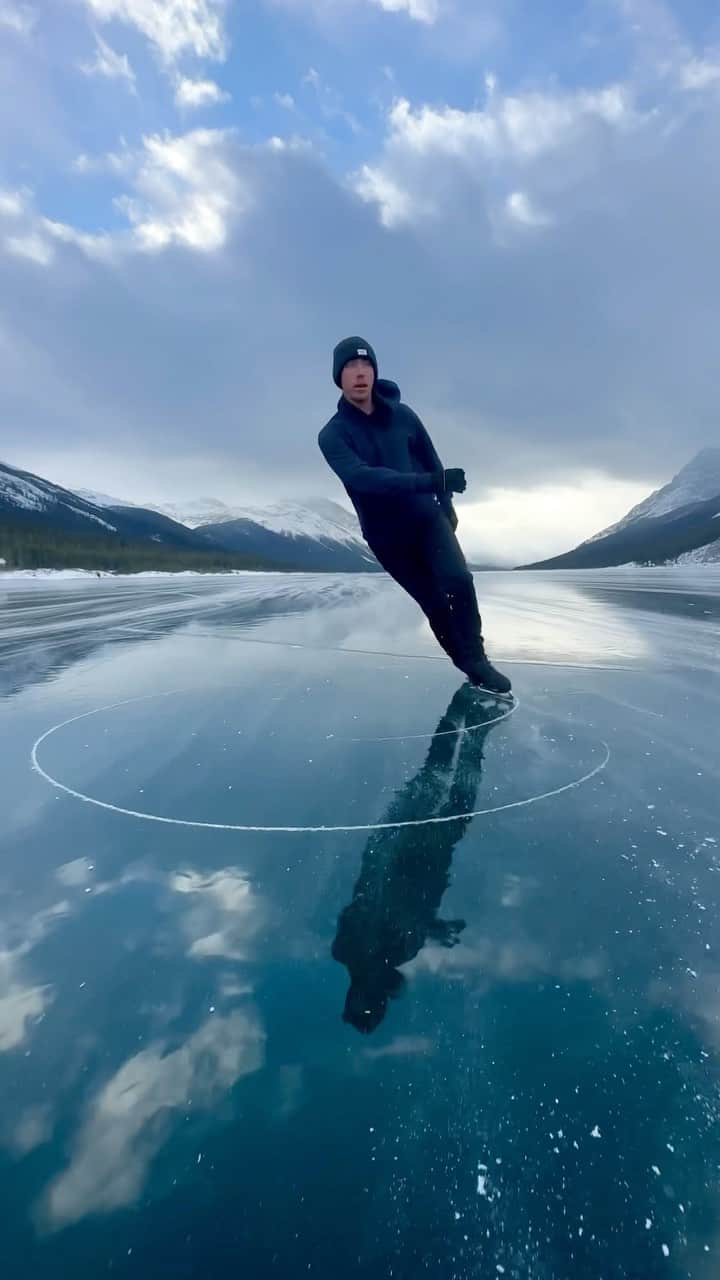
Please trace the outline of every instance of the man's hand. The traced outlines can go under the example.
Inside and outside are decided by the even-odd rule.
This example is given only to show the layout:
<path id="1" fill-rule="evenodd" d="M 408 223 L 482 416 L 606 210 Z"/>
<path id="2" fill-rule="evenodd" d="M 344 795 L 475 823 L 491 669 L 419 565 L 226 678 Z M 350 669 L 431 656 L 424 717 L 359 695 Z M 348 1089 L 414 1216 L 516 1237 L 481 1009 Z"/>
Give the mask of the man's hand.
<path id="1" fill-rule="evenodd" d="M 467 485 L 465 473 L 463 469 L 459 468 L 452 468 L 444 470 L 444 491 L 447 493 L 461 493 L 465 492 Z"/>

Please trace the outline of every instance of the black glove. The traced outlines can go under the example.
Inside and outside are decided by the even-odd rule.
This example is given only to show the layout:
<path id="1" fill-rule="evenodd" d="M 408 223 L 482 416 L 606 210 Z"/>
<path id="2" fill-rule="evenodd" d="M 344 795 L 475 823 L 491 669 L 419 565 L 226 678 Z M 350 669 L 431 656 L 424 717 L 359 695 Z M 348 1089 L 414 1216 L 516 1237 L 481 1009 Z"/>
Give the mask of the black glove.
<path id="1" fill-rule="evenodd" d="M 447 493 L 463 493 L 467 487 L 465 472 L 462 468 L 451 468 L 444 471 L 444 491 Z"/>

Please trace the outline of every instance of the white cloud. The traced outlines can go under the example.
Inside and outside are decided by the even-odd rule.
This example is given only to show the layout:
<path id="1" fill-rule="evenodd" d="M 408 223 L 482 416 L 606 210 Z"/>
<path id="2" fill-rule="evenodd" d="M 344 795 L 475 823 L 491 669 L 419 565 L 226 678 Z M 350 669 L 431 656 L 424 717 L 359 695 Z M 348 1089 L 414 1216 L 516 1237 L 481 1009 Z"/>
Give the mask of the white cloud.
<path id="1" fill-rule="evenodd" d="M 184 135 L 174 136 L 168 134 L 146 137 L 133 182 L 135 194 L 119 197 L 116 203 L 126 214 L 132 226 L 135 244 L 142 250 L 156 252 L 176 243 L 198 251 L 212 252 L 225 244 L 231 217 L 249 206 L 249 194 L 223 152 L 228 133 L 221 130 L 198 129 Z"/>
<path id="2" fill-rule="evenodd" d="M 21 215 L 25 209 L 27 193 L 19 192 L 21 191 L 0 190 L 0 216 L 5 217 L 16 217 Z"/>
<path id="3" fill-rule="evenodd" d="M 377 204 L 382 224 L 390 227 L 432 216 L 439 218 L 451 211 L 458 194 L 458 181 L 480 185 L 479 205 L 502 242 L 501 222 L 538 228 L 554 222 L 552 211 L 536 205 L 517 182 L 530 169 L 581 150 L 591 156 L 597 132 L 626 134 L 645 120 L 635 109 L 630 91 L 617 84 L 595 91 L 554 92 L 502 95 L 493 76 L 486 79 L 487 99 L 484 108 L 465 110 L 446 105 L 413 107 L 406 98 L 396 99 L 388 113 L 386 138 L 378 161 L 365 164 L 353 180 L 354 189 L 365 202 Z M 499 181 L 512 193 L 504 199 L 503 217 L 497 218 L 498 201 L 495 191 Z M 553 196 L 558 197 L 562 184 L 553 183 Z M 570 172 L 580 172 L 577 161 L 569 166 Z"/>
<path id="4" fill-rule="evenodd" d="M 305 138 L 295 135 L 288 137 L 281 137 L 277 135 L 273 135 L 266 141 L 265 148 L 276 153 L 301 152 L 309 153 L 313 151 L 313 146 L 312 142 Z"/>
<path id="5" fill-rule="evenodd" d="M 53 1124 L 52 1110 L 49 1104 L 38 1104 L 30 1106 L 20 1113 L 6 1143 L 16 1154 L 23 1156 L 48 1141 L 52 1134 Z"/>
<path id="6" fill-rule="evenodd" d="M 223 0 L 85 0 L 94 16 L 103 21 L 116 20 L 134 26 L 153 44 L 164 61 L 171 64 L 185 54 L 222 61 L 227 54 L 227 43 L 223 23 L 225 5 Z"/>
<path id="7" fill-rule="evenodd" d="M 59 866 L 55 873 L 55 878 L 66 887 L 75 888 L 84 887 L 92 881 L 94 876 L 94 865 L 88 858 L 83 856 L 69 861 Z"/>
<path id="8" fill-rule="evenodd" d="M 532 158 L 559 147 L 576 135 L 585 123 L 596 121 L 615 128 L 626 127 L 637 119 L 627 90 L 618 84 L 598 91 L 566 93 L 531 93 L 515 96 L 492 94 L 485 109 L 463 110 L 447 106 L 440 108 L 424 106 L 414 110 L 407 99 L 396 99 L 389 114 L 389 142 L 419 154 L 443 153 L 460 157 L 476 154 L 493 158 L 508 155 L 514 158 Z"/>
<path id="9" fill-rule="evenodd" d="M 694 58 L 684 64 L 680 69 L 679 77 L 681 87 L 686 90 L 702 90 L 711 86 L 720 84 L 720 60 L 711 60 L 699 58 Z"/>
<path id="10" fill-rule="evenodd" d="M 432 1054 L 435 1048 L 434 1042 L 428 1037 L 413 1035 L 398 1035 L 386 1044 L 378 1047 L 369 1047 L 363 1050 L 363 1056 L 369 1059 L 374 1060 L 391 1057 L 422 1056 Z"/>
<path id="11" fill-rule="evenodd" d="M 13 256 L 25 258 L 39 265 L 46 266 L 53 260 L 53 250 L 46 238 L 36 231 L 30 231 L 24 234 L 8 236 L 3 243 L 7 252 Z"/>
<path id="12" fill-rule="evenodd" d="M 187 1106 L 188 1097 L 193 1099 L 193 1111 L 211 1109 L 219 1097 L 243 1077 L 260 1069 L 264 1061 L 264 1035 L 255 1012 L 236 1010 L 226 1017 L 212 1016 L 191 1037 L 170 1053 L 162 1042 L 155 1042 L 124 1063 L 92 1101 L 81 1129 L 70 1165 L 49 1187 L 43 1199 L 40 1216 L 52 1228 L 76 1222 L 89 1213 L 108 1212 L 136 1202 L 142 1191 L 150 1163 L 163 1145 L 171 1122 L 171 1113 Z"/>
<path id="13" fill-rule="evenodd" d="M 98 35 L 96 39 L 95 61 L 80 64 L 80 68 L 87 76 L 100 76 L 110 79 L 124 79 L 130 88 L 134 90 L 135 82 L 135 74 L 129 62 L 127 55 L 117 53 Z"/>
<path id="14" fill-rule="evenodd" d="M 276 92 L 273 96 L 274 103 L 287 111 L 294 111 L 296 108 L 296 104 L 293 96 L 288 93 L 280 93 Z"/>
<path id="15" fill-rule="evenodd" d="M 512 193 L 507 197 L 506 206 L 508 217 L 514 222 L 528 228 L 540 228 L 549 226 L 552 222 L 551 218 L 536 207 L 528 195 L 520 190 Z"/>
<path id="16" fill-rule="evenodd" d="M 470 558 L 508 565 L 532 562 L 567 550 L 616 521 L 652 490 L 654 477 L 643 483 L 618 479 L 604 474 L 580 471 L 573 479 L 536 485 L 492 487 L 480 502 L 460 501 L 458 507 L 460 518 L 459 533 Z"/>
<path id="17" fill-rule="evenodd" d="M 17 952 L 0 951 L 0 1053 L 19 1047 L 25 1039 L 30 1026 L 43 1014 L 52 997 L 50 986 L 28 984 L 23 981 L 18 971 Z"/>
<path id="18" fill-rule="evenodd" d="M 44 910 L 38 912 L 22 923 L 22 941 L 16 946 L 0 946 L 0 1052 L 5 1052 L 19 1047 L 26 1039 L 31 1026 L 43 1015 L 53 998 L 51 985 L 29 981 L 25 973 L 26 958 L 33 949 L 48 933 L 57 921 L 66 917 L 69 911 L 69 903 L 61 901 Z"/>
<path id="19" fill-rule="evenodd" d="M 404 189 L 386 172 L 365 164 L 353 180 L 354 190 L 364 201 L 378 206 L 381 223 L 389 229 L 410 221 L 419 214 L 422 202 L 419 197 L 413 197 L 410 192 Z"/>
<path id="20" fill-rule="evenodd" d="M 5 360 L 2 398 L 10 445 L 47 462 L 51 420 L 61 416 L 69 446 L 91 460 L 94 488 L 114 489 L 108 476 L 131 455 L 163 459 L 165 497 L 200 469 L 208 484 L 232 484 L 228 462 L 238 447 L 232 407 L 242 398 L 247 420 L 259 424 L 251 447 L 257 480 L 269 497 L 317 491 L 340 497 L 336 482 L 318 460 L 314 432 L 292 430 L 298 394 L 318 426 L 329 416 L 331 386 L 321 376 L 334 340 L 357 325 L 368 328 L 386 371 L 427 421 L 445 461 L 466 466 L 476 485 L 513 484 L 514 492 L 485 516 L 463 509 L 461 530 L 472 556 L 498 550 L 514 561 L 552 554 L 618 516 L 636 499 L 626 494 L 616 512 L 602 509 L 611 484 L 602 475 L 583 497 L 584 516 L 565 525 L 559 514 L 573 498 L 573 473 L 589 468 L 644 478 L 649 460 L 664 459 L 665 479 L 716 431 L 711 388 L 716 358 L 708 319 L 718 287 L 718 266 L 708 250 L 719 215 L 717 182 L 706 158 L 717 153 L 719 123 L 710 92 L 689 103 L 669 71 L 658 85 L 658 114 L 640 116 L 631 90 L 590 96 L 554 89 L 544 94 L 543 129 L 532 119 L 534 96 L 495 88 L 476 112 L 414 104 L 388 121 L 385 145 L 358 160 L 360 201 L 316 153 L 305 155 L 285 141 L 247 148 L 219 132 L 160 138 L 123 152 L 120 185 L 134 217 L 114 238 L 126 273 L 122 289 L 114 273 L 75 263 L 80 249 L 41 226 L 45 254 L 54 249 L 57 270 L 2 260 L 3 329 L 11 336 L 13 360 Z M 173 245 L 216 249 L 206 264 L 201 253 L 158 253 L 150 269 L 137 251 Z M 289 354 L 289 378 L 273 377 L 270 332 Z M 158 293 L 166 301 L 162 361 L 152 344 Z M 350 296 L 338 289 L 350 243 L 359 262 Z M 227 314 L 242 328 L 244 358 L 240 365 L 227 342 Z M 539 234 L 518 220 L 531 214 L 555 219 L 552 234 Z M 17 224 L 0 217 L 0 236 L 29 231 L 22 213 Z M 313 74 L 297 98 L 304 111 L 320 77 Z M 99 440 L 96 423 L 110 404 L 114 423 Z M 180 463 L 166 463 L 179 436 L 186 440 Z M 420 281 L 426 303 L 417 315 L 410 304 Z M 556 491 L 541 503 L 535 489 L 548 480 Z M 193 425 L 202 416 L 207 425 L 199 451 Z M 112 326 L 94 324 L 96 314 L 112 314 Z M 198 362 L 197 351 L 210 347 L 216 358 Z M 208 924 L 201 938 L 223 931 Z M 138 482 L 127 496 L 144 497 Z"/>
<path id="21" fill-rule="evenodd" d="M 229 100 L 230 95 L 222 90 L 220 86 L 214 81 L 209 79 L 196 79 L 182 76 L 176 81 L 175 96 L 175 104 L 182 108 L 197 108 L 223 102 Z"/>
<path id="22" fill-rule="evenodd" d="M 42 233 L 40 222 L 33 209 L 32 192 L 25 189 L 16 191 L 0 190 L 0 219 L 12 228 L 0 237 L 0 244 L 7 254 L 16 257 L 23 258 L 42 266 L 46 266 L 53 260 L 53 250 L 47 236 Z"/>
<path id="23" fill-rule="evenodd" d="M 310 15 L 323 22 L 333 25 L 347 18 L 348 13 L 354 9 L 367 8 L 368 0 L 271 0 L 278 6 L 292 11 Z M 447 0 L 371 0 L 372 5 L 388 13 L 404 14 L 411 19 L 425 25 L 433 25 L 442 15 L 443 3 L 447 8 Z"/>
<path id="24" fill-rule="evenodd" d="M 111 173 L 123 176 L 131 175 L 135 169 L 136 163 L 135 153 L 122 141 L 122 150 L 115 152 L 110 152 L 97 156 L 90 156 L 84 153 L 77 156 L 72 166 L 73 171 L 81 174 L 102 173 Z"/>
<path id="25" fill-rule="evenodd" d="M 425 24 L 433 24 L 439 16 L 440 12 L 439 0 L 372 0 L 386 12 L 405 12 L 410 18 Z"/>
<path id="26" fill-rule="evenodd" d="M 48 219 L 41 219 L 40 226 L 45 235 L 45 253 L 48 237 L 75 244 L 91 257 L 103 258 L 130 251 L 159 252 L 175 244 L 201 252 L 216 251 L 224 246 L 232 219 L 250 208 L 251 196 L 247 183 L 243 183 L 227 152 L 230 130 L 197 129 L 181 135 L 157 134 L 144 137 L 142 148 L 134 151 L 126 146 L 120 151 L 100 157 L 78 156 L 72 167 L 79 173 L 112 172 L 125 178 L 130 189 L 115 199 L 115 206 L 127 216 L 131 231 L 89 234 Z"/>
<path id="27" fill-rule="evenodd" d="M 110 235 L 81 232 L 65 224 L 42 217 L 35 210 L 32 193 L 27 190 L 16 192 L 0 192 L 0 218 L 11 219 L 12 233 L 0 238 L 0 244 L 10 256 L 24 258 L 41 266 L 49 266 L 54 259 L 54 242 L 61 241 L 68 244 L 74 244 L 90 257 L 98 259 L 108 259 L 113 255 L 115 245 Z"/>
<path id="28" fill-rule="evenodd" d="M 449 978 L 462 979 L 470 974 L 480 972 L 484 983 L 488 985 L 498 980 L 509 982 L 526 982 L 531 978 L 544 973 L 553 973 L 567 980 L 598 981 L 606 971 L 607 964 L 600 951 L 555 956 L 551 954 L 547 945 L 522 937 L 497 939 L 489 935 L 478 937 L 473 945 L 463 942 L 453 948 L 444 948 L 433 943 L 427 944 L 412 961 L 403 967 L 403 972 L 410 980 L 425 972 L 436 974 L 441 973 Z"/>
<path id="29" fill-rule="evenodd" d="M 342 120 L 354 135 L 362 134 L 362 127 L 356 117 L 344 108 L 342 95 L 322 80 L 316 68 L 311 66 L 302 80 L 302 84 L 307 86 L 315 93 L 318 107 L 322 115 L 329 120 Z"/>
<path id="30" fill-rule="evenodd" d="M 177 873 L 171 877 L 170 886 L 174 891 L 188 896 L 190 908 L 182 923 L 189 940 L 189 955 L 195 958 L 203 958 L 221 955 L 229 959 L 240 960 L 248 958 L 248 944 L 257 933 L 265 919 L 265 911 L 248 878 L 236 868 L 231 867 L 206 875 L 191 870 Z"/>
<path id="31" fill-rule="evenodd" d="M 37 14 L 28 5 L 12 3 L 12 0 L 0 0 L 0 28 L 6 28 L 20 35 L 28 35 L 32 30 L 37 19 Z"/>
<path id="32" fill-rule="evenodd" d="M 74 245 L 91 258 L 108 261 L 114 257 L 117 249 L 117 245 L 112 236 L 106 233 L 92 233 L 82 232 L 66 224 L 41 217 L 40 222 L 41 227 L 52 239 Z"/>

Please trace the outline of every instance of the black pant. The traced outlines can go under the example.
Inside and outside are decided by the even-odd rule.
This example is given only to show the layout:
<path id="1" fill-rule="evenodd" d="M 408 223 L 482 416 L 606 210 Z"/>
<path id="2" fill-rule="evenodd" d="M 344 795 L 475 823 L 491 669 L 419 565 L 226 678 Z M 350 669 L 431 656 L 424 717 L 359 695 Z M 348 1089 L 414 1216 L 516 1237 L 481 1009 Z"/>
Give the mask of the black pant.
<path id="1" fill-rule="evenodd" d="M 438 512 L 413 522 L 410 527 L 366 535 L 369 545 L 382 566 L 417 602 L 427 617 L 433 633 L 454 664 L 465 672 L 483 654 L 482 627 L 473 580 L 458 541 L 445 514 L 438 508 Z"/>

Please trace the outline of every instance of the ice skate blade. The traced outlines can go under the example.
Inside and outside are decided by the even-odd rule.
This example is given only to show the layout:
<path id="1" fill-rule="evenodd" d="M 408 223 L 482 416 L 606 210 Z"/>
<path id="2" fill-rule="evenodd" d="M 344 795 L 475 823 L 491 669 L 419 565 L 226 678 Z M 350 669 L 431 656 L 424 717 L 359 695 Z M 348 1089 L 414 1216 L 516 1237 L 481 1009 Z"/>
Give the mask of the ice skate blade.
<path id="1" fill-rule="evenodd" d="M 468 685 L 473 691 L 479 695 L 485 695 L 503 702 L 512 704 L 516 700 L 512 691 L 506 693 L 495 690 L 488 686 L 468 680 Z"/>

